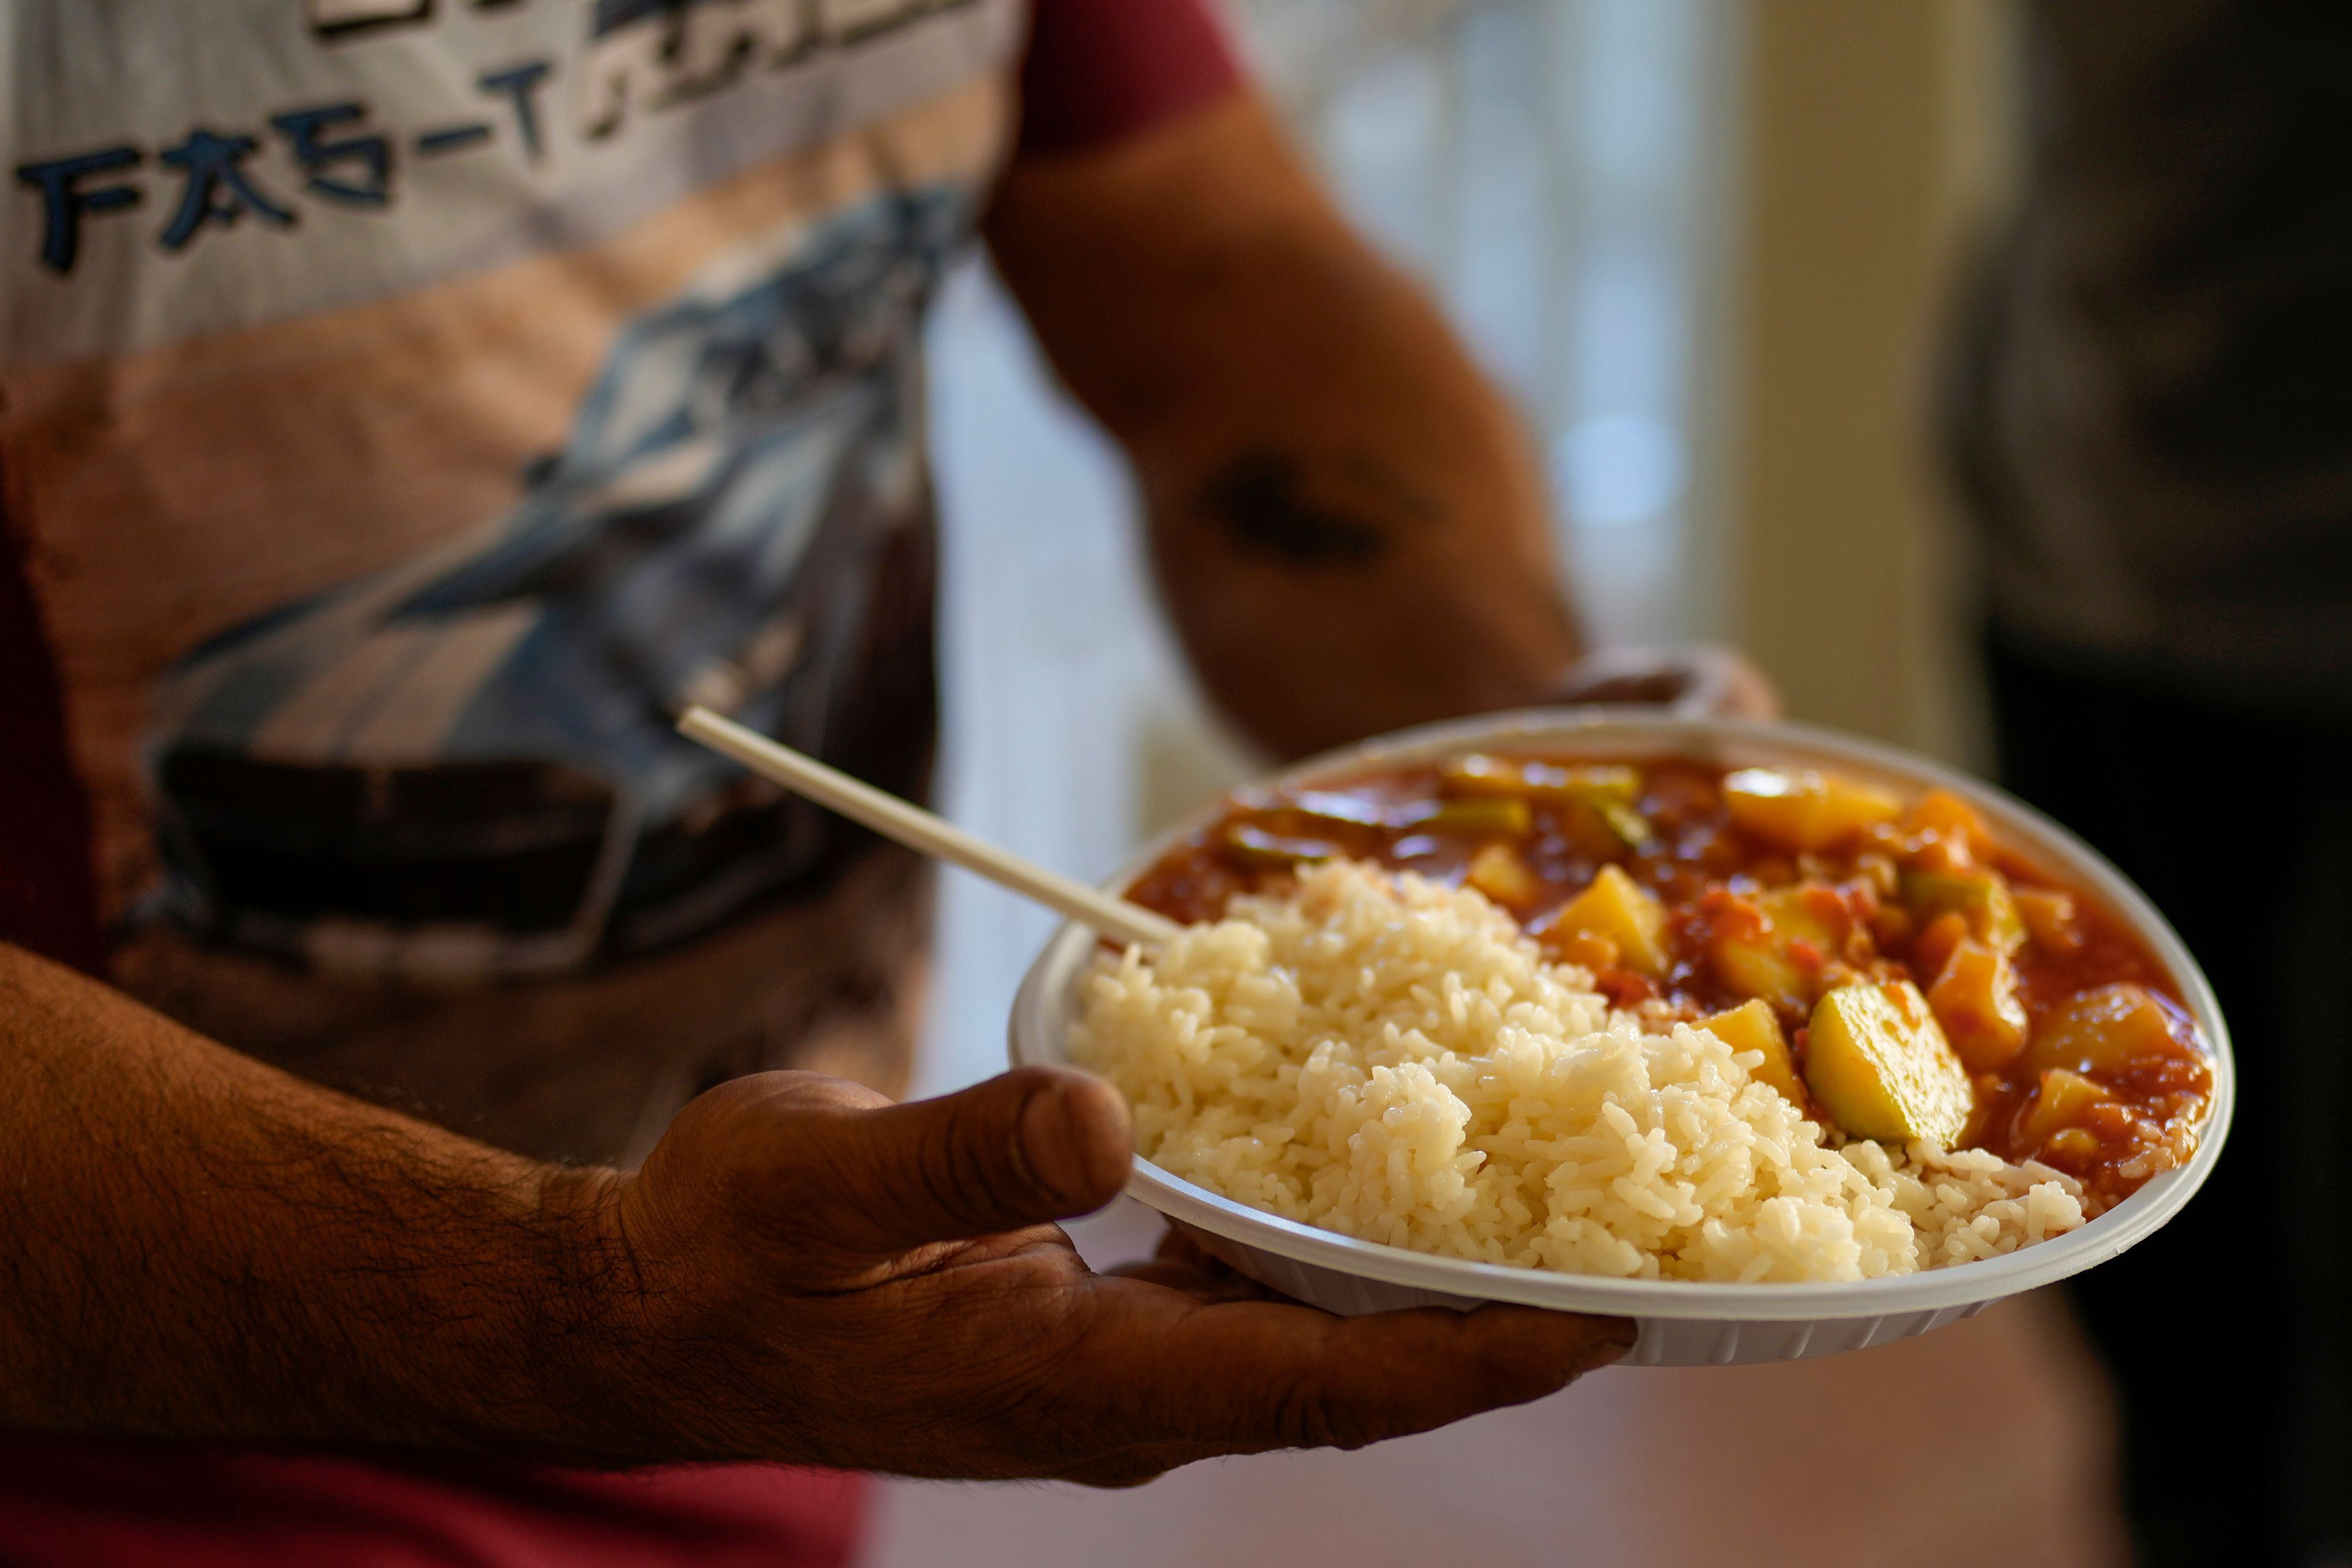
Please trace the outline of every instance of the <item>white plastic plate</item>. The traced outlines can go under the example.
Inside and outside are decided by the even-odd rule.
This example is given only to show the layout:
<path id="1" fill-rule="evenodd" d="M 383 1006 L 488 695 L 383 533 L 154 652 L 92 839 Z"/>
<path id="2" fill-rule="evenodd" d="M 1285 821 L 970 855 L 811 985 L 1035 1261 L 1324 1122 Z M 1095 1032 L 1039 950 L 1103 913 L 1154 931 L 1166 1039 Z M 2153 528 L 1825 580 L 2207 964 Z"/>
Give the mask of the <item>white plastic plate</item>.
<path id="1" fill-rule="evenodd" d="M 2228 1031 L 2209 984 L 2170 926 L 2115 868 L 2064 829 L 1989 784 L 1896 749 L 1808 726 L 1652 717 L 1584 709 L 1510 712 L 1415 729 L 1311 759 L 1265 782 L 1323 781 L 1471 749 L 1496 753 L 1689 760 L 1715 766 L 1816 765 L 1889 784 L 1913 796 L 1939 786 L 1972 803 L 2001 840 L 2063 882 L 2095 895 L 2166 967 L 2213 1055 L 2213 1097 L 2198 1151 L 2187 1165 L 2155 1177 L 2126 1201 L 2074 1232 L 1990 1259 L 1904 1277 L 1836 1284 L 1729 1284 L 1589 1277 L 1453 1259 L 1365 1241 L 1285 1219 L 1211 1193 L 1137 1158 L 1127 1189 L 1240 1271 L 1288 1296 L 1343 1315 L 1433 1304 L 1466 1310 L 1490 1300 L 1634 1318 L 1641 1334 L 1627 1363 L 1657 1366 L 1744 1363 L 1818 1356 L 1885 1343 L 1971 1316 L 1997 1300 L 2066 1279 L 2117 1255 L 2158 1230 L 2194 1195 L 2221 1154 L 2236 1088 Z M 1066 924 L 1047 942 L 1017 994 L 1010 1024 L 1013 1063 L 1064 1062 L 1076 986 L 1099 942 L 1091 931 Z M 1222 799 L 1206 805 L 1145 848 L 1105 886 L 1119 889 L 1224 808 Z"/>

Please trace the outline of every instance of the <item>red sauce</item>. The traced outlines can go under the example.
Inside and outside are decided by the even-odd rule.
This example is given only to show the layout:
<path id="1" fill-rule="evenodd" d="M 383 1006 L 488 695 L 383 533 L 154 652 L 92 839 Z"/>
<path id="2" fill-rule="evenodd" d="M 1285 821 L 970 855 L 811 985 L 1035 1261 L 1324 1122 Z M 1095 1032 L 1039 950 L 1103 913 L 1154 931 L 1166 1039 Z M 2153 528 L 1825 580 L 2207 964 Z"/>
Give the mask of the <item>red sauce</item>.
<path id="1" fill-rule="evenodd" d="M 1871 805 L 1877 817 L 1804 849 L 1757 816 L 1749 774 L 1728 799 L 1725 772 L 1689 763 L 1512 757 L 1371 771 L 1335 783 L 1238 795 L 1217 821 L 1170 852 L 1130 887 L 1130 898 L 1183 921 L 1217 918 L 1237 893 L 1281 890 L 1307 861 L 1338 854 L 1486 891 L 1559 959 L 1583 964 L 1615 1005 L 1642 1009 L 1654 1021 L 1703 1019 L 1760 996 L 1777 1016 L 1809 1114 L 1833 1122 L 1803 1083 L 1809 1019 L 1822 994 L 1845 985 L 1910 983 L 1923 992 L 1969 1071 L 1975 1107 L 1960 1142 L 2019 1162 L 2035 1158 L 2082 1179 L 2096 1206 L 2109 1205 L 2190 1153 L 2211 1092 L 2210 1060 L 2168 973 L 2098 901 L 1995 842 L 1971 810 L 1948 795 Z M 1651 963 L 1641 963 L 1564 910 L 1612 865 L 1654 896 L 1663 917 Z M 1948 970 L 1997 974 L 2011 1025 L 1989 1027 L 1966 1007 L 1965 974 L 1939 986 Z M 1610 785 L 1577 798 L 1557 787 L 1563 773 Z M 1976 970 L 1950 957 L 1965 939 Z M 1938 910 L 1956 887 L 1972 902 Z M 1530 763 L 1538 787 L 1513 787 Z M 1759 985 L 1759 964 L 1780 983 Z"/>

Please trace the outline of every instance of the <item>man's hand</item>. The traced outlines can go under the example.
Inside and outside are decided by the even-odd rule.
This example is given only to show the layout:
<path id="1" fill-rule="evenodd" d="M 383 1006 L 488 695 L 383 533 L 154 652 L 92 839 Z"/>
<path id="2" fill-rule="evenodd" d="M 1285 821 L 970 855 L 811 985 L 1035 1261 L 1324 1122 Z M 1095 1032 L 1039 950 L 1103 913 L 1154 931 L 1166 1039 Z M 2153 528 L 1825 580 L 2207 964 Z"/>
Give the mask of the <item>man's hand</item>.
<path id="1" fill-rule="evenodd" d="M 1194 1458 L 1283 1447 L 1360 1445 L 1547 1394 L 1630 1345 L 1629 1324 L 1507 1306 L 1464 1314 L 1435 1309 L 1344 1319 L 1269 1299 L 1177 1247 L 1124 1274 L 1092 1274 L 1052 1221 L 1100 1208 L 1124 1183 L 1131 1138 L 1124 1104 L 1108 1086 L 1072 1070 L 1030 1068 L 940 1100 L 898 1106 L 841 1080 L 797 1072 L 753 1076 L 712 1090 L 684 1110 L 640 1173 L 614 1177 L 604 1198 L 608 1232 L 631 1313 L 613 1340 L 650 1375 L 653 1447 L 719 1457 L 783 1457 L 929 1477 L 1061 1477 L 1100 1484 L 1134 1483 Z"/>
<path id="2" fill-rule="evenodd" d="M 1196 1457 L 1307 1444 L 1359 1444 L 1545 1394 L 1625 1346 L 1625 1325 L 1522 1309 L 1412 1312 L 1344 1321 L 1297 1306 L 1242 1299 L 1239 1283 L 1171 1258 L 1123 1278 L 1091 1275 L 1049 1220 L 1100 1207 L 1124 1181 L 1130 1134 L 1122 1102 L 1106 1086 L 1068 1070 L 1025 1069 L 946 1099 L 897 1107 L 842 1080 L 789 1072 L 738 1079 L 691 1103 L 640 1173 L 542 1165 L 293 1079 L 192 1034 L 89 980 L 0 943 L 0 1425 L 24 1430 L 382 1446 L 620 1466 L 709 1458 L 765 1458 L 968 1478 L 1066 1476 L 1101 1482 L 1133 1481 Z"/>
<path id="3" fill-rule="evenodd" d="M 1675 717 L 1767 721 L 1780 717 L 1778 692 L 1762 671 L 1738 651 L 1712 644 L 1664 648 L 1613 647 L 1601 649 L 1578 661 L 1546 697 L 1549 703 L 1570 705 L 1595 704 L 1661 707 Z"/>

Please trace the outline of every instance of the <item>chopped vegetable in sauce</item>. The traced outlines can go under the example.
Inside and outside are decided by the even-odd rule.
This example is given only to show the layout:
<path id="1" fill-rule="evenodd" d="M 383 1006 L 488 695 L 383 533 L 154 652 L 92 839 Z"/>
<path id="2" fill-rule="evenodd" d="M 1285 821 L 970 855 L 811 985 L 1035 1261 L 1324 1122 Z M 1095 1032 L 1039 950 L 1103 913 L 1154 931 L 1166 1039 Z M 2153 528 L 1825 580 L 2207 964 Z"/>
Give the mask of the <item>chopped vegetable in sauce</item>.
<path id="1" fill-rule="evenodd" d="M 1613 1005 L 1705 1026 L 1753 1061 L 1753 1075 L 1848 1136 L 1986 1148 L 2011 1161 L 2041 1160 L 2082 1179 L 2096 1205 L 2112 1204 L 2191 1153 L 2212 1087 L 2210 1060 L 2165 971 L 2100 905 L 2000 847 L 1969 803 L 1940 790 L 1910 802 L 1876 784 L 1802 768 L 1719 770 L 1679 761 L 1640 763 L 1458 753 L 1434 765 L 1389 769 L 1310 788 L 1259 790 L 1236 797 L 1222 820 L 1166 857 L 1129 890 L 1136 900 L 1183 921 L 1214 918 L 1234 894 L 1278 886 L 1302 864 L 1344 855 L 1473 887 L 1507 910 L 1558 960 L 1584 967 Z"/>

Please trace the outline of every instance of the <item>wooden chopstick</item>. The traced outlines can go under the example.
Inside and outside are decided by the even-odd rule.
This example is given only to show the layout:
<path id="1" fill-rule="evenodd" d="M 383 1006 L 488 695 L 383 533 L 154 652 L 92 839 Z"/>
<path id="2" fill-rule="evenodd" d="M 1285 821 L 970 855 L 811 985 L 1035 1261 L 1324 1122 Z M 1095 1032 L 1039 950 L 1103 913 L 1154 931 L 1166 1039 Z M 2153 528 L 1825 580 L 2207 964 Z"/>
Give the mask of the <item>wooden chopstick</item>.
<path id="1" fill-rule="evenodd" d="M 1174 921 L 1125 900 L 1111 896 L 976 837 L 942 818 L 732 721 L 700 705 L 692 705 L 677 721 L 679 733 L 739 763 L 763 778 L 811 798 L 908 847 L 961 867 L 1029 898 L 1121 943 L 1157 946 L 1181 929 Z"/>

